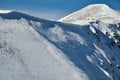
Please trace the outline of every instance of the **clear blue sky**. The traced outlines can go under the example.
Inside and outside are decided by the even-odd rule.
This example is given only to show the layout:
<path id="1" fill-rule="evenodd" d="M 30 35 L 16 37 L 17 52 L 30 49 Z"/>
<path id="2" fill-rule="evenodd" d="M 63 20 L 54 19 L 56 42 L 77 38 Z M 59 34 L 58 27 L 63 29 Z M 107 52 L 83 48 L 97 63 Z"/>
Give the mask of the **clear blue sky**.
<path id="1" fill-rule="evenodd" d="M 0 9 L 5 9 L 10 10 L 8 9 L 20 11 L 36 16 L 49 19 L 53 19 L 53 20 L 61 18 L 71 13 L 84 7 L 90 4 L 99 3 L 103 3 L 108 5 L 114 9 L 120 10 L 120 0 L 0 0 Z"/>

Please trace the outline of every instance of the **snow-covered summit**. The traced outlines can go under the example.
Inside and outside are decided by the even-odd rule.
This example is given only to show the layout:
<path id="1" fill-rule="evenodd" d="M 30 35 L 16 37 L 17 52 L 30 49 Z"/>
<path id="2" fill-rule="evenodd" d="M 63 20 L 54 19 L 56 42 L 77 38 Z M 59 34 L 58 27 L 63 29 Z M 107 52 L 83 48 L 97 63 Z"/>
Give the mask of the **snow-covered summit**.
<path id="1" fill-rule="evenodd" d="M 93 4 L 89 5 L 85 8 L 95 8 L 93 7 L 104 9 L 110 9 L 110 7 L 108 5 L 104 4 Z"/>
<path id="2" fill-rule="evenodd" d="M 85 24 L 92 21 L 99 20 L 109 23 L 120 22 L 120 15 L 119 17 L 120 13 L 119 12 L 114 10 L 105 4 L 91 4 L 93 5 L 89 5 L 86 7 L 71 14 L 59 20 L 60 21 L 70 23 L 78 24 L 85 23 Z"/>

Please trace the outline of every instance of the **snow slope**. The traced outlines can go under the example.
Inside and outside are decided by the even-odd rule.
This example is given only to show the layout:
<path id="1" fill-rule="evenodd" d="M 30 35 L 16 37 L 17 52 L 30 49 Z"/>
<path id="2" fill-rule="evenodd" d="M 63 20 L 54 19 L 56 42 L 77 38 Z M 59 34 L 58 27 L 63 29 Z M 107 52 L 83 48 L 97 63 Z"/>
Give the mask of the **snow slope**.
<path id="1" fill-rule="evenodd" d="M 119 12 L 115 10 L 114 10 L 105 4 L 91 4 L 93 5 L 88 5 L 88 6 L 73 13 L 59 20 L 60 21 L 69 23 L 80 24 L 86 24 L 92 21 L 94 21 L 98 20 L 102 21 L 106 23 L 111 23 L 120 22 L 120 15 L 119 17 L 120 13 L 120 12 Z"/>
<path id="2" fill-rule="evenodd" d="M 81 74 L 79 74 L 77 70 L 75 68 L 70 62 L 66 57 L 65 59 L 65 55 L 63 55 L 61 50 L 58 49 L 41 35 L 35 30 L 31 26 L 29 23 L 29 20 L 24 19 L 22 18 L 18 20 L 15 16 L 14 18 L 15 19 L 9 19 L 1 18 L 0 21 L 0 79 L 3 80 L 77 80 L 80 78 L 86 79 L 84 72 Z M 41 26 L 38 24 L 42 24 L 42 22 L 38 22 L 35 24 Z M 21 13 L 17 13 L 15 14 L 20 14 Z M 6 15 L 7 17 L 8 15 L 8 14 Z M 8 13 L 10 14 L 12 13 Z M 11 17 L 13 17 L 12 15 Z M 16 16 L 18 17 L 17 15 Z"/>
<path id="3" fill-rule="evenodd" d="M 91 4 L 93 5 L 89 5 L 86 7 L 71 14 L 59 20 L 59 21 L 67 23 L 77 24 L 82 25 L 91 25 L 95 27 L 106 35 L 110 38 L 114 40 L 116 44 L 117 42 L 120 46 L 120 12 L 119 12 L 115 10 L 114 10 L 105 4 Z"/>
<path id="4" fill-rule="evenodd" d="M 120 56 L 119 51 L 120 53 L 120 48 L 118 44 L 114 43 L 112 39 L 105 35 L 100 29 L 95 27 L 98 23 L 92 24 L 80 25 L 70 24 L 53 21 L 45 20 L 46 19 L 41 19 L 21 13 L 14 11 L 13 12 L 7 13 L 0 13 L 0 79 L 3 80 L 120 80 Z"/>

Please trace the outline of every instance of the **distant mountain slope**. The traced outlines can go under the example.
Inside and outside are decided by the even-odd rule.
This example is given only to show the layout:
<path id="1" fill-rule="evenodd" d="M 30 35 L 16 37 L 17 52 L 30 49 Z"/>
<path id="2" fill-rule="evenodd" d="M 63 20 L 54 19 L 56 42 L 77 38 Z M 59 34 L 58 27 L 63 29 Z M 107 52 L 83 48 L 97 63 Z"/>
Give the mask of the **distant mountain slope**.
<path id="1" fill-rule="evenodd" d="M 120 22 L 120 15 L 119 17 L 120 13 L 120 12 L 119 12 L 115 10 L 114 10 L 105 4 L 92 4 L 94 5 L 89 5 L 86 7 L 71 14 L 59 20 L 60 21 L 70 23 L 79 24 L 88 23 L 92 21 L 98 20 L 102 21 L 106 23 L 113 23 Z"/>
<path id="2" fill-rule="evenodd" d="M 85 25 L 80 26 L 82 25 L 69 24 L 60 22 L 52 21 L 41 19 L 21 13 L 15 11 L 8 13 L 0 13 L 0 79 L 5 80 L 120 80 L 120 56 L 119 51 L 120 53 L 120 48 L 118 44 L 113 42 L 115 41 L 108 36 L 104 34 L 104 30 L 107 30 L 105 29 L 103 30 L 98 27 L 98 23 L 102 26 L 102 22 L 94 23 L 90 23 Z M 111 26 L 113 26 L 112 23 Z M 110 30 L 112 29 L 111 27 Z"/>

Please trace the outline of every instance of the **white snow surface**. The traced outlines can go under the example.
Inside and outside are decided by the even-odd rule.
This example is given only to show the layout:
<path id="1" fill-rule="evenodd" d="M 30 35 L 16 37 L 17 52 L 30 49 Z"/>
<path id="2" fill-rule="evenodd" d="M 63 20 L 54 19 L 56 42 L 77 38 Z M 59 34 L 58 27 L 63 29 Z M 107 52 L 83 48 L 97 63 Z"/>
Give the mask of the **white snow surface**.
<path id="1" fill-rule="evenodd" d="M 75 69 L 75 65 L 74 67 L 67 58 L 66 59 L 64 54 L 58 49 L 41 35 L 36 32 L 27 22 L 27 21 L 23 19 L 17 20 L 5 20 L 5 21 L 1 19 L 0 22 L 0 47 L 1 45 L 0 52 L 0 79 L 3 80 L 78 80 L 81 78 L 87 80 L 87 78 L 84 72 L 79 70 Z M 82 74 L 78 73 L 81 72 Z"/>
<path id="2" fill-rule="evenodd" d="M 119 17 L 120 13 L 120 12 L 119 12 L 115 10 L 114 10 L 105 4 L 91 4 L 93 5 L 88 5 L 88 6 L 77 11 L 59 20 L 59 21 L 68 23 L 79 24 L 84 24 L 82 25 L 87 24 L 92 21 L 99 20 L 107 23 L 111 23 L 120 22 L 120 15 Z"/>
<path id="3" fill-rule="evenodd" d="M 9 13 L 13 11 L 14 10 L 0 10 L 0 13 Z"/>
<path id="4" fill-rule="evenodd" d="M 114 43 L 114 40 L 118 40 L 117 39 L 113 33 L 117 31 L 117 35 L 119 32 L 119 24 L 110 24 L 99 21 L 100 22 L 93 22 L 89 24 L 83 25 L 78 25 L 52 21 L 41 19 L 21 13 L 15 11 L 10 13 L 4 14 L 0 14 L 0 79 L 3 80 L 120 80 L 120 46 L 116 43 Z M 108 32 L 110 36 L 106 35 L 106 32 Z"/>

